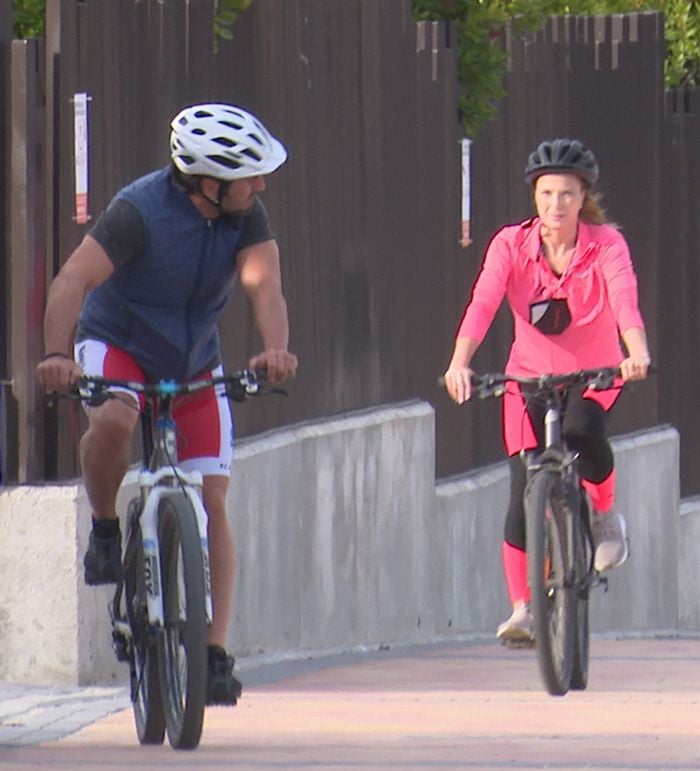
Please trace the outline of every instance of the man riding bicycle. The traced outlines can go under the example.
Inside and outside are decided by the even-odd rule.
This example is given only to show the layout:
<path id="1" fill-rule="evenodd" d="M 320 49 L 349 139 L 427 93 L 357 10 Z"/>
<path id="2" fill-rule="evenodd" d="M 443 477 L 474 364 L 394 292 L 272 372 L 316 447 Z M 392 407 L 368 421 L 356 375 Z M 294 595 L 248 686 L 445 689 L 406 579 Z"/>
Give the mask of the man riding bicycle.
<path id="1" fill-rule="evenodd" d="M 45 355 L 36 372 L 46 391 L 66 390 L 83 374 L 144 382 L 166 379 L 188 380 L 222 373 L 218 319 L 238 279 L 248 295 L 264 349 L 248 361 L 251 369 L 265 368 L 272 383 L 295 375 L 298 358 L 288 350 L 289 330 L 286 303 L 282 290 L 279 251 L 259 194 L 265 190 L 265 177 L 286 162 L 286 150 L 253 115 L 231 104 L 197 104 L 184 109 L 170 122 L 171 165 L 140 178 L 120 190 L 60 270 L 49 289 L 44 328 Z M 227 516 L 226 501 L 233 448 L 233 424 L 229 401 L 212 388 L 175 406 L 180 466 L 186 471 L 199 470 L 203 476 L 203 501 L 208 514 L 213 615 L 209 636 L 208 704 L 235 704 L 242 686 L 233 673 L 233 659 L 223 647 L 232 615 L 235 547 Z M 80 442 L 80 457 L 86 491 L 93 510 L 93 526 L 84 564 L 87 585 L 116 583 L 121 577 L 121 537 L 115 499 L 129 464 L 131 439 L 139 417 L 133 400 L 116 398 L 88 410 L 88 427 Z"/>

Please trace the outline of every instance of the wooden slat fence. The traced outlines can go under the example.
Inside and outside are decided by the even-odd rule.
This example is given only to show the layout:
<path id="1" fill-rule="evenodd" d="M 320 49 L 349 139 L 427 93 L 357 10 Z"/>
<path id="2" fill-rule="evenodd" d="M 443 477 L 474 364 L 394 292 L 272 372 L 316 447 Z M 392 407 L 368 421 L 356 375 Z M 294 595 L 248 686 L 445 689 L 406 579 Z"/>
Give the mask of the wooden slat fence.
<path id="1" fill-rule="evenodd" d="M 217 100 L 235 102 L 259 114 L 290 149 L 290 161 L 269 179 L 265 199 L 280 242 L 294 347 L 302 366 L 288 398 L 241 407 L 236 426 L 241 437 L 277 426 L 405 399 L 427 398 L 436 408 L 437 474 L 443 477 L 502 457 L 497 404 L 479 404 L 460 411 L 435 386 L 451 352 L 452 337 L 490 235 L 502 223 L 527 217 L 532 209 L 521 172 L 530 148 L 545 136 L 576 135 L 590 144 L 600 160 L 606 207 L 630 240 L 638 269 L 643 308 L 662 371 L 654 381 L 638 387 L 619 410 L 612 429 L 619 433 L 671 420 L 681 428 L 689 459 L 700 453 L 690 403 L 693 366 L 674 357 L 674 373 L 665 373 L 666 351 L 677 350 L 678 320 L 697 325 L 690 284 L 697 245 L 697 133 L 694 129 L 695 91 L 681 96 L 681 112 L 663 90 L 663 28 L 660 14 L 552 19 L 542 32 L 525 40 L 506 37 L 512 63 L 506 78 L 509 96 L 472 146 L 471 247 L 461 247 L 461 158 L 454 30 L 444 23 L 415 23 L 409 0 L 257 0 L 234 27 L 234 40 L 213 51 L 210 5 L 174 0 L 104 1 L 48 0 L 45 69 L 37 72 L 47 102 L 26 119 L 44 139 L 44 222 L 34 240 L 46 244 L 41 260 L 47 281 L 89 228 L 75 223 L 73 195 L 73 94 L 89 93 L 90 213 L 95 217 L 124 182 L 167 162 L 168 119 L 187 102 Z M 15 393 L 26 414 L 41 412 L 45 420 L 30 430 L 46 435 L 33 446 L 24 435 L 21 481 L 76 475 L 77 413 L 69 407 L 44 411 L 34 392 Z M 228 365 L 240 365 L 257 346 L 247 307 L 239 295 L 225 314 L 222 327 Z M 481 369 L 502 367 L 509 342 L 511 322 L 503 311 L 478 356 Z M 684 465 L 684 493 L 700 489 L 688 465 Z M 669 258 L 683 266 L 669 276 Z"/>

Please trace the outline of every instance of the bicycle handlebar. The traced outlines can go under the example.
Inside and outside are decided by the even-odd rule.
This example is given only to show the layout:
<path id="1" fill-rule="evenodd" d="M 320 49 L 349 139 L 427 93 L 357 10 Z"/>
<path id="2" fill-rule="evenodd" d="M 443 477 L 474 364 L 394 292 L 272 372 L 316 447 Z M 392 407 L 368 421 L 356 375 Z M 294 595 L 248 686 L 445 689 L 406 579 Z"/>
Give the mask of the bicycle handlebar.
<path id="1" fill-rule="evenodd" d="M 266 393 L 275 393 L 286 395 L 286 391 L 278 388 L 265 389 L 266 374 L 265 370 L 255 370 L 243 369 L 230 374 L 201 378 L 187 382 L 178 382 L 174 380 L 162 380 L 156 383 L 150 383 L 85 375 L 80 378 L 70 395 L 93 406 L 97 406 L 114 395 L 108 389 L 118 387 L 148 396 L 160 398 L 171 398 L 181 395 L 190 394 L 217 385 L 224 385 L 227 397 L 240 403 L 248 398 Z"/>
<path id="2" fill-rule="evenodd" d="M 475 388 L 477 396 L 482 399 L 502 396 L 506 391 L 507 384 L 511 382 L 531 387 L 533 392 L 544 391 L 555 389 L 565 390 L 575 385 L 584 385 L 596 390 L 605 390 L 615 386 L 615 379 L 621 377 L 621 371 L 619 367 L 603 367 L 594 369 L 586 369 L 557 374 L 549 373 L 533 376 L 526 376 L 505 373 L 473 374 L 471 380 L 471 385 Z M 437 380 L 440 386 L 445 386 L 445 379 L 443 375 Z M 649 367 L 649 373 L 655 372 L 655 368 Z"/>
<path id="3" fill-rule="evenodd" d="M 507 383 L 511 382 L 530 387 L 536 392 L 557 389 L 565 390 L 576 385 L 583 385 L 589 387 L 593 390 L 604 390 L 614 387 L 616 378 L 621 376 L 620 367 L 602 367 L 604 368 L 588 369 L 556 374 L 549 373 L 536 376 L 524 376 L 513 374 L 500 373 L 477 375 L 472 375 L 472 385 L 476 388 L 477 396 L 482 399 L 502 396 L 506 390 Z"/>

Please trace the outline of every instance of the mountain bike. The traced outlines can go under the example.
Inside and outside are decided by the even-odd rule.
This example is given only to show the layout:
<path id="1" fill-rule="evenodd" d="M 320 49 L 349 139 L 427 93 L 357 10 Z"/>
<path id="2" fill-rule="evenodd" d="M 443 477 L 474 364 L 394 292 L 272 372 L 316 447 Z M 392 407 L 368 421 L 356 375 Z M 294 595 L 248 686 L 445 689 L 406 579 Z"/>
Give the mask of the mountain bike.
<path id="1" fill-rule="evenodd" d="M 472 382 L 479 398 L 498 397 L 506 393 L 508 383 L 516 383 L 527 402 L 536 398 L 544 404 L 544 447 L 538 451 L 525 451 L 520 454 L 528 472 L 524 500 L 528 570 L 536 652 L 541 676 L 548 692 L 553 695 L 563 695 L 571 689 L 580 690 L 587 688 L 589 661 L 589 599 L 591 588 L 598 583 L 605 583 L 594 568 L 594 550 L 590 519 L 592 514 L 587 494 L 581 486 L 578 470 L 578 455 L 566 446 L 562 427 L 569 391 L 576 386 L 598 390 L 613 388 L 620 373 L 619 368 L 601 368 L 554 375 L 548 374 L 534 377 L 500 374 L 474 375 Z"/>
<path id="2" fill-rule="evenodd" d="M 113 646 L 118 660 L 129 663 L 131 699 L 138 738 L 141 744 L 162 744 L 166 733 L 174 749 L 194 749 L 200 742 L 206 698 L 207 674 L 207 632 L 212 616 L 206 512 L 201 499 L 202 475 L 198 472 L 185 473 L 178 465 L 173 407 L 175 399 L 211 387 L 236 402 L 280 389 L 264 389 L 264 374 L 243 370 L 232 374 L 203 378 L 186 383 L 167 381 L 151 384 L 89 376 L 80 379 L 74 397 L 93 407 L 116 397 L 137 408 L 132 397 L 117 388 L 144 395 L 145 407 L 140 411 L 143 463 L 137 479 L 141 495 L 131 500 L 127 508 L 125 542 L 122 559 L 123 579 L 118 583 L 110 607 Z"/>

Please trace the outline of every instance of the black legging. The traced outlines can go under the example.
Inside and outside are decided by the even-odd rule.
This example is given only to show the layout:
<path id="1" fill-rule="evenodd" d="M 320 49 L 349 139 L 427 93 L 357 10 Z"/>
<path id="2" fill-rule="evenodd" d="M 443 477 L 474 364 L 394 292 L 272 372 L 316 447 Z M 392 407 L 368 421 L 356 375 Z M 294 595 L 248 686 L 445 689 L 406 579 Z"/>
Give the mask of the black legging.
<path id="1" fill-rule="evenodd" d="M 579 470 L 581 477 L 594 483 L 600 483 L 608 477 L 614 468 L 614 459 L 612 449 L 606 437 L 606 411 L 597 402 L 582 397 L 581 390 L 573 390 L 569 392 L 568 403 L 563 422 L 563 434 L 570 449 L 579 453 Z M 510 501 L 505 523 L 505 539 L 510 545 L 525 550 L 525 518 L 523 500 L 526 482 L 526 469 L 519 455 L 510 457 Z M 545 404 L 528 404 L 528 413 L 538 440 L 539 446 L 543 446 L 543 417 Z"/>

